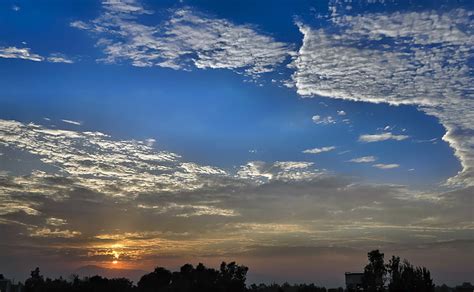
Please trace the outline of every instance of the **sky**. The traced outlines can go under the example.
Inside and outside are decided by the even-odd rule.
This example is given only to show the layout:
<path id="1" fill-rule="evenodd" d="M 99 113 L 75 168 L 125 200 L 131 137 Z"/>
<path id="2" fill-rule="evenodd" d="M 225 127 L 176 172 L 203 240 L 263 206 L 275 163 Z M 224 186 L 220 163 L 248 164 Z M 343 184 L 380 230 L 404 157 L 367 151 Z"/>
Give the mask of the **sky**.
<path id="1" fill-rule="evenodd" d="M 437 284 L 474 281 L 473 195 L 474 191 L 474 3 L 470 1 L 333 0 L 325 1 L 262 1 L 160 0 L 46 1 L 6 0 L 0 3 L 0 273 L 23 280 L 35 266 L 40 266 L 46 275 L 58 275 L 90 264 L 108 268 L 152 270 L 156 265 L 174 269 L 187 262 L 215 266 L 223 260 L 235 260 L 250 267 L 249 280 L 260 282 L 312 282 L 328 286 L 343 285 L 344 272 L 362 270 L 369 250 L 379 248 L 389 257 L 394 253 L 430 269 Z"/>

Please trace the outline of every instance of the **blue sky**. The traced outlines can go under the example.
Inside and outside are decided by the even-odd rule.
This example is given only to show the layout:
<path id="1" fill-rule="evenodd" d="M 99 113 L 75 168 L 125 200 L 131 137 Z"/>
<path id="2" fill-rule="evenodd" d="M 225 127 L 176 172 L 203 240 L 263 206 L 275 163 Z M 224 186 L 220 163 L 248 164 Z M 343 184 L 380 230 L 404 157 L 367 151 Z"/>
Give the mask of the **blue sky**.
<path id="1" fill-rule="evenodd" d="M 268 237 L 284 247 L 323 247 L 327 241 L 300 241 L 300 227 L 315 219 L 307 215 L 300 204 L 314 204 L 314 208 L 346 206 L 343 202 L 332 202 L 331 193 L 321 202 L 318 189 L 329 180 L 337 181 L 337 193 L 342 186 L 379 187 L 390 199 L 385 203 L 394 213 L 408 212 L 421 227 L 460 228 L 460 232 L 449 236 L 435 234 L 412 241 L 390 229 L 396 220 L 387 215 L 380 219 L 387 227 L 378 231 L 391 239 L 363 240 L 366 247 L 394 242 L 408 245 L 411 252 L 416 244 L 472 240 L 472 226 L 467 228 L 468 217 L 446 219 L 433 213 L 433 198 L 447 198 L 451 192 L 470 193 L 474 184 L 472 62 L 474 4 L 469 1 L 271 1 L 151 1 L 111 0 L 102 1 L 3 1 L 0 6 L 0 118 L 3 122 L 0 134 L 0 174 L 7 180 L 18 181 L 21 176 L 44 180 L 47 175 L 76 181 L 71 188 L 80 187 L 101 195 L 105 205 L 110 197 L 119 196 L 129 208 L 157 209 L 140 201 L 145 194 L 156 193 L 152 200 L 161 200 L 167 192 L 176 193 L 176 198 L 159 204 L 168 208 L 158 213 L 184 233 L 193 225 L 175 218 L 197 217 L 223 224 L 253 224 L 281 224 L 266 207 L 262 207 L 263 218 L 237 219 L 246 212 L 246 203 L 229 194 L 255 194 L 257 200 L 267 197 L 265 189 L 283 182 L 293 187 L 279 199 L 283 203 L 310 184 L 316 189 L 304 191 L 316 196 L 315 201 L 299 200 L 285 222 L 293 225 L 270 230 L 267 238 L 254 238 L 258 245 L 266 245 Z M 32 245 L 44 248 L 37 240 L 40 236 L 52 240 L 69 238 L 87 243 L 101 232 L 130 232 L 129 227 L 105 226 L 100 230 L 86 232 L 78 218 L 60 218 L 42 207 L 45 202 L 30 198 L 23 192 L 2 186 L 5 210 L 16 204 L 16 209 L 0 212 L 0 228 L 7 226 L 13 241 L 22 239 L 26 231 L 10 227 L 12 222 L 32 224 L 26 229 Z M 179 160 L 172 159 L 161 166 L 180 178 L 192 180 L 192 187 L 155 189 L 150 183 L 162 175 L 150 160 L 145 171 L 136 159 L 164 151 L 176 154 Z M 99 144 L 96 155 L 104 155 L 103 162 L 84 172 L 79 171 L 86 163 L 72 167 L 90 146 Z M 417 218 L 408 207 L 390 201 L 405 196 L 432 199 L 414 203 L 425 218 Z M 117 189 L 115 194 L 101 188 L 110 181 L 139 184 L 136 190 Z M 141 216 L 134 214 L 135 230 L 162 232 L 162 226 L 151 227 L 143 225 Z M 128 168 L 116 174 L 94 172 L 105 165 L 113 169 L 114 163 Z M 97 252 L 98 258 L 86 259 L 86 263 L 105 264 L 110 254 Z M 380 202 L 363 197 L 350 210 L 372 210 L 360 201 Z M 123 264 L 135 268 L 133 252 L 124 248 L 120 253 L 130 255 Z M 49 217 L 64 220 L 65 224 L 33 223 L 35 218 L 47 223 Z M 345 247 L 358 236 L 344 232 Z M 196 211 L 183 214 L 165 213 L 176 208 Z M 194 258 L 177 248 L 174 252 L 185 258 Z M 191 191 L 196 193 L 192 200 L 180 197 Z M 71 266 L 85 263 L 78 254 Z M 87 132 L 103 132 L 103 141 Z M 149 171 L 156 177 L 143 178 L 140 173 Z M 154 248 L 149 248 L 142 258 L 149 259 Z M 454 201 L 465 206 L 464 197 L 460 195 Z M 243 251 L 249 251 L 245 241 L 238 246 Z M 114 160 L 105 160 L 107 155 L 120 155 Z M 224 242 L 220 248 L 224 251 L 232 247 Z M 377 217 L 364 213 L 364 221 Z M 123 149 L 131 149 L 129 155 L 122 153 Z M 222 183 L 228 180 L 236 180 L 235 184 Z M 221 191 L 227 195 L 210 196 Z M 55 267 L 66 265 L 62 260 Z"/>

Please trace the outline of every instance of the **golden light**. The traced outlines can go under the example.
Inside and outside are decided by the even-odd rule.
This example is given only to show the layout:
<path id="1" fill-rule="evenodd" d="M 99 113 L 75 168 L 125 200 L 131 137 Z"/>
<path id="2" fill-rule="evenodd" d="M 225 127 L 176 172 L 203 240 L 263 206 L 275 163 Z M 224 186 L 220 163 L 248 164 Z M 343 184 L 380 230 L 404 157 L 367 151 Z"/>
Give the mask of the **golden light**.
<path id="1" fill-rule="evenodd" d="M 116 260 L 112 261 L 112 264 L 116 265 L 118 262 L 119 261 Z"/>

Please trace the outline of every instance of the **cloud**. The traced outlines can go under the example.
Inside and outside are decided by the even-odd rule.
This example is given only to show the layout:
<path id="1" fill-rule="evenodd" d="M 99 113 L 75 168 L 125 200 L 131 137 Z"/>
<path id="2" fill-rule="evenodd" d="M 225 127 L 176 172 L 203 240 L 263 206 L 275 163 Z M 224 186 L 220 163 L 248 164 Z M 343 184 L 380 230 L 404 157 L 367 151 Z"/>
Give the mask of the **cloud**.
<path id="1" fill-rule="evenodd" d="M 82 122 L 75 121 L 71 120 L 64 119 L 60 120 L 65 123 L 66 123 L 79 126 L 82 125 Z"/>
<path id="2" fill-rule="evenodd" d="M 62 226 L 67 224 L 67 221 L 63 219 L 59 218 L 58 218 L 51 217 L 46 219 L 46 224 L 49 225 L 59 227 L 57 226 Z"/>
<path id="3" fill-rule="evenodd" d="M 366 183 L 317 169 L 311 161 L 251 161 L 235 169 L 222 169 L 186 161 L 180 155 L 159 149 L 160 145 L 149 146 L 146 141 L 118 140 L 104 133 L 94 132 L 70 131 L 14 121 L 0 120 L 0 147 L 9 151 L 21 151 L 32 159 L 1 165 L 7 171 L 0 176 L 0 230 L 2 237 L 0 256 L 5 257 L 21 248 L 17 243 L 30 247 L 16 260 L 32 261 L 55 252 L 53 261 L 60 260 L 86 264 L 107 265 L 117 254 L 124 263 L 132 265 L 138 263 L 151 269 L 159 256 L 164 265 L 171 265 L 170 258 L 180 262 L 189 257 L 226 256 L 235 258 L 246 254 L 260 257 L 269 256 L 277 257 L 281 247 L 293 247 L 292 252 L 303 251 L 317 253 L 318 249 L 335 248 L 356 249 L 362 255 L 373 246 L 385 249 L 398 245 L 407 250 L 424 250 L 431 243 L 472 237 L 471 211 L 470 204 L 472 188 L 445 193 L 414 190 L 398 185 Z M 30 173 L 19 174 L 12 170 L 24 164 L 39 166 Z"/>
<path id="4" fill-rule="evenodd" d="M 74 63 L 74 61 L 63 54 L 57 53 L 52 53 L 47 59 L 48 62 L 55 63 L 63 63 L 70 64 Z"/>
<path id="5" fill-rule="evenodd" d="M 382 141 L 391 140 L 401 141 L 409 138 L 409 136 L 405 135 L 397 135 L 393 134 L 390 132 L 384 132 L 386 133 L 376 134 L 366 134 L 360 135 L 359 140 L 361 142 L 369 143 Z"/>
<path id="6" fill-rule="evenodd" d="M 11 9 L 16 12 L 20 11 L 21 9 L 21 7 L 17 5 L 12 5 Z"/>
<path id="7" fill-rule="evenodd" d="M 362 157 L 354 158 L 350 160 L 349 161 L 349 162 L 360 163 L 368 163 L 373 162 L 377 160 L 377 158 L 373 156 L 364 156 Z"/>
<path id="8" fill-rule="evenodd" d="M 19 59 L 29 60 L 39 62 L 44 60 L 44 57 L 41 56 L 30 51 L 30 48 L 5 47 L 0 47 L 0 58 L 4 58 Z"/>
<path id="9" fill-rule="evenodd" d="M 46 58 L 36 53 L 32 53 L 30 48 L 4 47 L 0 47 L 0 58 L 21 59 L 33 61 L 37 62 L 46 61 L 54 63 L 66 63 L 70 64 L 75 62 L 68 58 L 64 55 L 59 53 L 54 53 L 50 55 L 50 56 Z"/>
<path id="10" fill-rule="evenodd" d="M 322 117 L 319 115 L 315 115 L 312 117 L 312 121 L 317 124 L 321 124 L 326 125 L 331 124 L 335 124 L 336 122 L 333 118 L 332 116 Z"/>
<path id="11" fill-rule="evenodd" d="M 156 140 L 152 138 L 147 139 L 145 141 L 147 146 L 151 147 L 152 146 L 155 144 Z"/>
<path id="12" fill-rule="evenodd" d="M 320 148 L 307 149 L 303 151 L 303 153 L 312 154 L 317 154 L 325 152 L 328 152 L 336 149 L 336 147 L 334 146 L 328 146 Z"/>
<path id="13" fill-rule="evenodd" d="M 34 124 L 25 124 L 14 121 L 0 120 L 0 145 L 28 152 L 39 157 L 42 162 L 56 167 L 59 174 L 65 174 L 76 181 L 76 186 L 80 186 L 115 196 L 133 196 L 140 192 L 152 189 L 166 191 L 173 191 L 184 188 L 189 189 L 208 187 L 204 175 L 221 175 L 226 173 L 218 168 L 198 165 L 180 161 L 180 156 L 166 151 L 154 151 L 147 141 L 113 141 L 105 134 L 97 132 L 81 132 L 47 128 Z M 78 124 L 74 120 L 68 123 Z M 43 175 L 39 171 L 36 175 Z"/>
<path id="14" fill-rule="evenodd" d="M 143 6 L 138 3 L 138 1 L 132 0 L 107 0 L 102 2 L 103 7 L 107 10 L 114 13 L 133 14 L 153 14 L 153 11 L 145 9 Z"/>
<path id="15" fill-rule="evenodd" d="M 401 165 L 397 164 L 375 164 L 372 166 L 380 169 L 392 169 L 397 168 Z"/>
<path id="16" fill-rule="evenodd" d="M 36 229 L 32 228 L 31 227 L 29 236 L 34 237 L 39 237 L 46 238 L 50 237 L 59 238 L 73 238 L 81 235 L 81 232 L 75 231 L 65 230 L 45 228 L 38 228 Z"/>
<path id="17" fill-rule="evenodd" d="M 474 100 L 471 86 L 474 82 L 472 78 L 470 60 L 473 52 L 474 42 L 471 20 L 472 11 L 461 8 L 444 10 L 409 11 L 385 13 L 367 13 L 345 16 L 342 1 L 333 5 L 328 27 L 318 29 L 301 22 L 296 23 L 303 36 L 302 45 L 290 66 L 295 70 L 292 76 L 293 83 L 299 95 L 306 97 L 320 96 L 339 99 L 396 105 L 415 105 L 420 110 L 439 119 L 440 123 L 447 129 L 443 138 L 454 150 L 462 165 L 462 171 L 447 182 L 452 185 L 474 185 L 474 136 L 473 119 Z"/>
<path id="18" fill-rule="evenodd" d="M 339 116 L 345 116 L 346 114 L 347 113 L 343 110 L 338 110 L 337 113 Z"/>
<path id="19" fill-rule="evenodd" d="M 137 206 L 140 208 L 147 209 L 151 209 L 159 213 L 175 213 L 175 217 L 183 217 L 206 216 L 217 216 L 230 217 L 239 216 L 240 214 L 234 210 L 230 209 L 219 208 L 214 206 L 204 205 L 180 204 L 172 203 L 162 206 L 152 205 L 152 206 L 140 204 Z"/>
<path id="20" fill-rule="evenodd" d="M 302 161 L 279 161 L 272 163 L 268 163 L 260 161 L 251 161 L 246 164 L 241 166 L 237 173 L 237 176 L 244 179 L 248 179 L 259 184 L 266 183 L 273 181 L 298 181 L 309 180 L 325 175 L 325 172 L 317 169 L 310 169 L 315 163 Z"/>
<path id="21" fill-rule="evenodd" d="M 151 14 L 152 11 L 147 10 L 137 1 L 108 1 L 103 3 L 104 13 L 96 19 L 90 22 L 76 21 L 70 23 L 72 27 L 93 32 L 100 37 L 96 44 L 102 48 L 105 55 L 100 61 L 108 63 L 116 63 L 122 61 L 130 62 L 133 66 L 144 67 L 150 67 L 154 66 L 185 70 L 190 70 L 194 68 L 205 69 L 228 69 L 240 72 L 252 77 L 256 77 L 264 73 L 273 71 L 276 67 L 287 59 L 291 50 L 289 46 L 257 31 L 254 27 L 247 25 L 239 25 L 223 19 L 214 18 L 187 8 L 178 9 L 171 11 L 168 19 L 157 25 L 144 24 L 140 23 L 137 16 L 141 14 Z"/>

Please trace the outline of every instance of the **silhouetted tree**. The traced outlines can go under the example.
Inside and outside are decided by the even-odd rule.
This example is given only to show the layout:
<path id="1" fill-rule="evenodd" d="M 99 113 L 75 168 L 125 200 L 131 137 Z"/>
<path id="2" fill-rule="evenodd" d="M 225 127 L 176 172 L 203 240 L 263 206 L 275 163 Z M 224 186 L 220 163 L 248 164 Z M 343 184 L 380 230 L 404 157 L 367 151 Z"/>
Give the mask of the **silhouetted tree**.
<path id="1" fill-rule="evenodd" d="M 388 287 L 390 292 L 406 292 L 413 291 L 426 292 L 430 292 L 434 291 L 434 285 L 429 271 L 424 267 L 415 267 L 406 260 L 404 260 L 402 264 L 399 257 L 392 256 L 392 258 L 387 265 L 387 269 L 390 277 L 390 281 Z"/>
<path id="2" fill-rule="evenodd" d="M 387 265 L 387 270 L 389 274 L 390 278 L 390 282 L 388 286 L 390 292 L 399 292 L 403 291 L 403 284 L 401 276 L 402 272 L 401 266 L 400 263 L 400 258 L 395 256 L 392 256 L 392 257 Z"/>
<path id="3" fill-rule="evenodd" d="M 42 275 L 40 275 L 40 271 L 38 267 L 35 270 L 31 271 L 30 278 L 28 278 L 25 282 L 25 292 L 41 292 L 45 291 L 44 283 L 45 285 L 44 279 Z"/>
<path id="4" fill-rule="evenodd" d="M 220 268 L 220 273 L 218 283 L 219 291 L 234 292 L 238 292 L 245 291 L 246 285 L 245 287 L 246 276 L 248 269 L 246 266 L 238 265 L 234 262 L 227 264 L 224 262 L 222 262 Z"/>
<path id="5" fill-rule="evenodd" d="M 384 278 L 386 274 L 386 268 L 384 262 L 384 254 L 378 250 L 374 250 L 368 253 L 368 258 L 369 262 L 364 269 L 363 282 L 362 284 L 365 290 L 371 292 L 384 291 Z"/>
<path id="6" fill-rule="evenodd" d="M 161 267 L 157 267 L 153 272 L 142 276 L 140 280 L 137 285 L 139 291 L 144 292 L 155 292 L 168 291 L 172 276 L 171 272 L 166 269 Z"/>

